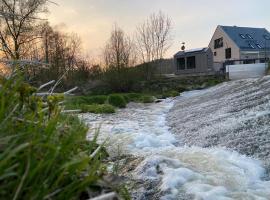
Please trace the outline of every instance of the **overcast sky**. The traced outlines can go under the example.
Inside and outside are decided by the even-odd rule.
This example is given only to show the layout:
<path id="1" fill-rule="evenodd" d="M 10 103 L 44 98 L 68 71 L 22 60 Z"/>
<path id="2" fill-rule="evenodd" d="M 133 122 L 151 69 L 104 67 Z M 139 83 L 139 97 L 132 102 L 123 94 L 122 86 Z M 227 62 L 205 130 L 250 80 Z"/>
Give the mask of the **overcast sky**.
<path id="1" fill-rule="evenodd" d="M 152 13 L 161 10 L 172 18 L 173 26 L 173 30 L 174 42 L 167 56 L 168 58 L 181 48 L 181 42 L 185 40 L 187 49 L 207 46 L 217 25 L 231 25 L 255 27 L 264 27 L 270 30 L 270 0 L 53 0 L 59 4 L 58 6 L 51 4 L 50 9 L 49 20 L 53 26 L 57 26 L 67 31 L 78 33 L 82 40 L 85 51 L 94 56 L 98 55 L 105 42 L 108 38 L 113 24 L 116 23 L 128 33 L 131 34 L 133 33 L 137 24 L 141 22 Z"/>

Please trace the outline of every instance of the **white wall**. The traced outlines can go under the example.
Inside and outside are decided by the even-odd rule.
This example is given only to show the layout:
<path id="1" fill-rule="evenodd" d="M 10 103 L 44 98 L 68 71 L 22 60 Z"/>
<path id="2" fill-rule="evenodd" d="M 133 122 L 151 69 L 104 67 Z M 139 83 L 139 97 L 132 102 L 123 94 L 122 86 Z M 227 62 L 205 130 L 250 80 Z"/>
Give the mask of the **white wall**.
<path id="1" fill-rule="evenodd" d="M 234 80 L 250 78 L 256 78 L 264 76 L 266 72 L 267 66 L 267 64 L 263 63 L 258 63 L 254 64 L 249 64 L 231 65 L 227 65 L 226 67 L 226 71 L 229 75 L 229 79 Z"/>

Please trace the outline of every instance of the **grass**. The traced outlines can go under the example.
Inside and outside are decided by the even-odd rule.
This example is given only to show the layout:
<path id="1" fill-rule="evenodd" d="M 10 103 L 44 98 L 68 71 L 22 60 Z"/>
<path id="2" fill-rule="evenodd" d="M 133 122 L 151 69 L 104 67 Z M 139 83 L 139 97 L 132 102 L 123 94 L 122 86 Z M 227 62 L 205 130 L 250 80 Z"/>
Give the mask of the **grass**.
<path id="1" fill-rule="evenodd" d="M 88 128 L 76 117 L 62 114 L 57 102 L 62 101 L 63 96 L 61 95 L 42 98 L 35 96 L 36 89 L 23 82 L 21 76 L 15 75 L 9 79 L 1 78 L 0 81 L 0 180 L 0 199 L 28 200 L 53 199 L 57 200 L 70 199 L 88 199 L 92 195 L 97 194 L 104 188 L 99 183 L 106 171 L 106 166 L 103 162 L 107 155 L 104 149 L 96 143 L 97 134 L 92 141 L 86 141 L 86 135 Z"/>
<path id="2" fill-rule="evenodd" d="M 141 102 L 144 103 L 153 103 L 154 101 L 154 97 L 149 95 L 143 95 L 140 99 Z"/>
<path id="3" fill-rule="evenodd" d="M 86 113 L 88 112 L 97 114 L 102 113 L 114 113 L 117 107 L 118 108 L 125 108 L 127 103 L 133 102 L 140 103 L 153 103 L 156 97 L 162 99 L 170 97 L 175 97 L 179 95 L 180 94 L 178 91 L 174 90 L 169 90 L 171 91 L 167 91 L 160 94 L 140 93 L 118 93 L 106 95 L 96 95 L 90 96 L 92 95 L 84 96 L 77 96 L 69 97 L 65 103 L 66 109 L 75 110 L 81 110 L 81 112 Z"/>
<path id="4" fill-rule="evenodd" d="M 89 112 L 92 113 L 98 114 L 107 113 L 105 114 L 115 113 L 115 107 L 111 106 L 113 105 L 105 104 L 100 105 L 96 104 L 91 104 L 93 105 L 82 105 L 81 108 L 82 112 L 85 113 Z"/>
<path id="5" fill-rule="evenodd" d="M 118 94 L 112 94 L 108 96 L 108 103 L 116 107 L 121 108 L 125 108 L 127 103 L 125 99 L 122 95 Z"/>

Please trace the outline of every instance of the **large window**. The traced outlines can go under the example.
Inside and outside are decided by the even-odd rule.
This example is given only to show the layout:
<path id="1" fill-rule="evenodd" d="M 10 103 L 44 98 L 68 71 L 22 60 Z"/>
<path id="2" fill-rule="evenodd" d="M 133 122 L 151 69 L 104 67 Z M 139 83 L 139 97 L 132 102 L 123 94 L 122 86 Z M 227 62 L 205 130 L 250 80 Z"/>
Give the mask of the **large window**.
<path id="1" fill-rule="evenodd" d="M 216 39 L 214 42 L 214 47 L 215 49 L 223 47 L 223 38 L 218 38 L 220 39 Z"/>
<path id="2" fill-rule="evenodd" d="M 192 69 L 196 68 L 196 61 L 195 56 L 190 56 L 192 57 L 187 57 L 187 69 Z"/>
<path id="3" fill-rule="evenodd" d="M 226 50 L 225 48 L 225 55 L 226 59 L 230 59 L 231 57 L 231 48 L 227 48 Z"/>
<path id="4" fill-rule="evenodd" d="M 177 70 L 185 70 L 185 58 L 178 58 L 177 61 Z"/>

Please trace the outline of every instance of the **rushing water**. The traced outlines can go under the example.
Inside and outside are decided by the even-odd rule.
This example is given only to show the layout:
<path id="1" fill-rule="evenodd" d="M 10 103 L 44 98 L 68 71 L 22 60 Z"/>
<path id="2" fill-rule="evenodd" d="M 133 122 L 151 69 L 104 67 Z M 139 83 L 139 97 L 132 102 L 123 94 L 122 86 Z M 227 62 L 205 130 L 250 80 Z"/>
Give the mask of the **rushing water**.
<path id="1" fill-rule="evenodd" d="M 261 162 L 233 151 L 219 147 L 211 148 L 203 148 L 196 146 L 185 146 L 180 136 L 175 137 L 169 130 L 166 120 L 166 116 L 176 101 L 191 98 L 197 95 L 203 95 L 208 90 L 188 92 L 175 99 L 167 99 L 160 103 L 144 105 L 145 104 L 131 104 L 125 109 L 119 110 L 116 114 L 108 115 L 100 115 L 88 114 L 82 115 L 82 118 L 93 127 L 98 127 L 101 123 L 100 132 L 100 141 L 108 139 L 110 152 L 118 152 L 143 157 L 144 159 L 132 173 L 134 179 L 139 179 L 148 182 L 157 182 L 157 190 L 160 194 L 158 199 L 182 199 L 213 200 L 270 200 L 270 182 L 264 180 L 265 172 Z M 141 193 L 148 192 L 142 188 Z M 93 134 L 93 130 L 89 134 L 90 138 Z M 143 195 L 139 195 L 142 199 Z"/>

